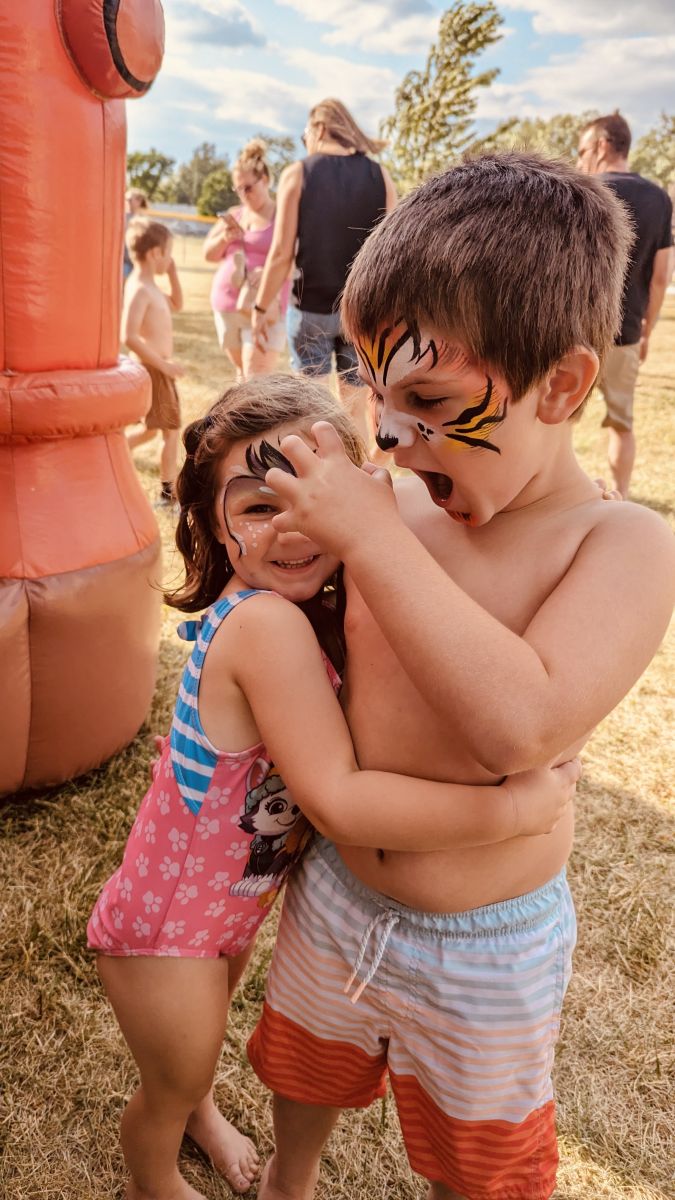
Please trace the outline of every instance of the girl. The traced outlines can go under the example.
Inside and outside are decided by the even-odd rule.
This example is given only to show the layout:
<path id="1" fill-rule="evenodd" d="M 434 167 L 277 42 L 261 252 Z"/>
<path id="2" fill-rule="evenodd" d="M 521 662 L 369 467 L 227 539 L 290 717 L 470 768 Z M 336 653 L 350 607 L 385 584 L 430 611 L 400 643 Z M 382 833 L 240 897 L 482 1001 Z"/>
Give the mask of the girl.
<path id="1" fill-rule="evenodd" d="M 186 1129 L 237 1191 L 245 1191 L 257 1175 L 258 1161 L 252 1143 L 237 1132 L 215 1108 L 211 1082 L 223 1040 L 230 997 L 250 956 L 256 931 L 311 832 L 307 820 L 335 841 L 402 850 L 418 850 L 496 840 L 550 830 L 570 800 L 579 765 L 523 775 L 495 788 L 434 783 L 358 769 L 349 733 L 335 694 L 338 678 L 326 652 L 341 662 L 339 563 L 299 534 L 277 534 L 270 521 L 279 507 L 264 478 L 269 466 L 289 467 L 278 446 L 285 433 L 296 432 L 310 443 L 309 428 L 318 419 L 333 423 L 354 463 L 362 462 L 362 447 L 342 409 L 318 383 L 284 376 L 273 376 L 232 387 L 184 436 L 187 457 L 176 486 L 181 508 L 176 540 L 187 566 L 185 583 L 167 600 L 187 612 L 208 609 L 200 622 L 185 622 L 181 635 L 197 642 L 184 672 L 170 732 L 132 830 L 121 865 L 103 889 L 88 925 L 89 945 L 97 950 L 100 975 L 140 1072 L 142 1083 L 124 1111 L 121 1139 L 131 1178 L 127 1194 L 133 1200 L 191 1200 L 198 1196 L 177 1171 L 177 1154 Z"/>

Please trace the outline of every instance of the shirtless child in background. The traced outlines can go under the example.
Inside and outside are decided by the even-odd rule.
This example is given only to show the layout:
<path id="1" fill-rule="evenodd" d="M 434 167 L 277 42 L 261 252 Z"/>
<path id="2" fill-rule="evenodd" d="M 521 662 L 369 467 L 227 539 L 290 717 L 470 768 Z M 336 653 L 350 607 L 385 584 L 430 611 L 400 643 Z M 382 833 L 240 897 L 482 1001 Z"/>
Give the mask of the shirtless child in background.
<path id="1" fill-rule="evenodd" d="M 131 221 L 126 232 L 126 244 L 133 263 L 133 270 L 125 285 L 122 321 L 122 338 L 132 356 L 143 364 L 151 377 L 152 387 L 152 404 L 145 418 L 145 430 L 127 436 L 130 450 L 153 439 L 157 431 L 161 432 L 163 442 L 160 463 L 161 490 L 156 507 L 172 507 L 175 501 L 173 489 L 177 471 L 181 419 L 180 406 L 175 380 L 183 375 L 183 368 L 173 360 L 172 313 L 180 311 L 183 305 L 182 289 L 172 254 L 173 239 L 168 228 L 161 223 L 138 218 Z M 169 296 L 156 285 L 155 275 L 167 275 L 170 286 Z"/>
<path id="2" fill-rule="evenodd" d="M 571 755 L 641 675 L 665 632 L 675 591 L 675 557 L 670 532 L 658 516 L 633 504 L 606 504 L 573 456 L 571 419 L 580 409 L 616 330 L 629 235 L 621 207 L 606 188 L 559 164 L 514 154 L 474 159 L 419 188 L 370 236 L 353 265 L 341 310 L 377 404 L 379 445 L 415 475 L 396 491 L 350 465 L 327 428 L 316 425 L 317 455 L 293 438 L 281 443 L 299 478 L 273 470 L 267 479 L 289 508 L 274 521 L 280 530 L 298 529 L 344 561 L 349 572 L 347 714 L 360 765 L 475 784 Z M 288 887 L 262 1018 L 248 1049 L 256 1072 L 274 1091 L 276 1149 L 259 1191 L 260 1200 L 309 1200 L 317 1178 L 320 1151 L 342 1107 L 364 1107 L 382 1092 L 388 1068 L 411 1166 L 428 1180 L 431 1200 L 548 1200 L 554 1189 L 558 1161 L 550 1070 L 575 936 L 574 911 L 564 875 L 574 833 L 571 815 L 549 835 L 453 852 L 387 853 L 317 841 Z"/>

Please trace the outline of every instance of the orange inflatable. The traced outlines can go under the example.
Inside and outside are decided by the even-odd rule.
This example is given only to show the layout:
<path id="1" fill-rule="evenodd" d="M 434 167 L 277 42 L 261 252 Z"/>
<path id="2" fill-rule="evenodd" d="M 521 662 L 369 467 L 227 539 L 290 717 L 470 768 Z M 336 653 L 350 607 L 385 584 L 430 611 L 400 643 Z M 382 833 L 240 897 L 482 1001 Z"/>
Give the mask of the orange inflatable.
<path id="1" fill-rule="evenodd" d="M 124 99 L 145 93 L 159 69 L 163 51 L 163 14 L 158 0 L 19 0 L 3 4 L 0 22 L 0 556 L 0 793 L 59 782 L 101 763 L 135 735 L 147 712 L 154 685 L 160 609 L 160 543 L 156 522 L 134 472 L 123 434 L 124 426 L 139 419 L 150 405 L 149 380 L 143 368 L 119 357 L 125 154 Z"/>

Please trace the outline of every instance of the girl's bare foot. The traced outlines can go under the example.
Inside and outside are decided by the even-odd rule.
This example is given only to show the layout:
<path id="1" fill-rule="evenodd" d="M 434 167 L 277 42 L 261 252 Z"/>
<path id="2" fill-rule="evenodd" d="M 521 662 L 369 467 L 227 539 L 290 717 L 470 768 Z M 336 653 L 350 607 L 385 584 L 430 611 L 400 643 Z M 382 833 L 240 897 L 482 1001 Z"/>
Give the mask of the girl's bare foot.
<path id="1" fill-rule="evenodd" d="M 252 1141 L 236 1129 L 222 1114 L 214 1104 L 202 1105 L 190 1115 L 186 1128 L 187 1134 L 210 1159 L 214 1167 L 227 1181 L 234 1191 L 242 1193 L 248 1190 L 258 1177 L 260 1169 L 258 1154 Z"/>

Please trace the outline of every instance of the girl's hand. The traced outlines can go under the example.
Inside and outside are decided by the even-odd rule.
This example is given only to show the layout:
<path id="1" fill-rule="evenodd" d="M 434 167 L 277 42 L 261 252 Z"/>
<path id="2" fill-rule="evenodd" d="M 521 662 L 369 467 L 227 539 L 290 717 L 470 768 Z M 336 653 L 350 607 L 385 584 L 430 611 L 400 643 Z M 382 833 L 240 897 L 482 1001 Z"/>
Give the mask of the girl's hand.
<path id="1" fill-rule="evenodd" d="M 299 436 L 291 435 L 282 440 L 280 448 L 292 464 L 297 473 L 297 478 L 277 468 L 267 472 L 266 481 L 282 500 L 285 510 L 273 518 L 273 525 L 281 532 L 300 532 L 318 544 L 323 550 L 344 560 L 364 523 L 377 524 L 397 514 L 395 497 L 389 482 L 383 482 L 388 473 L 375 469 L 375 473 L 357 468 L 347 456 L 338 432 L 328 422 L 318 422 L 311 427 L 317 445 L 314 452 Z"/>
<path id="2" fill-rule="evenodd" d="M 573 802 L 577 783 L 583 771 L 580 758 L 574 758 L 558 766 L 527 771 L 510 776 L 501 785 L 510 792 L 514 808 L 515 831 L 513 836 L 536 836 L 552 832 Z"/>

